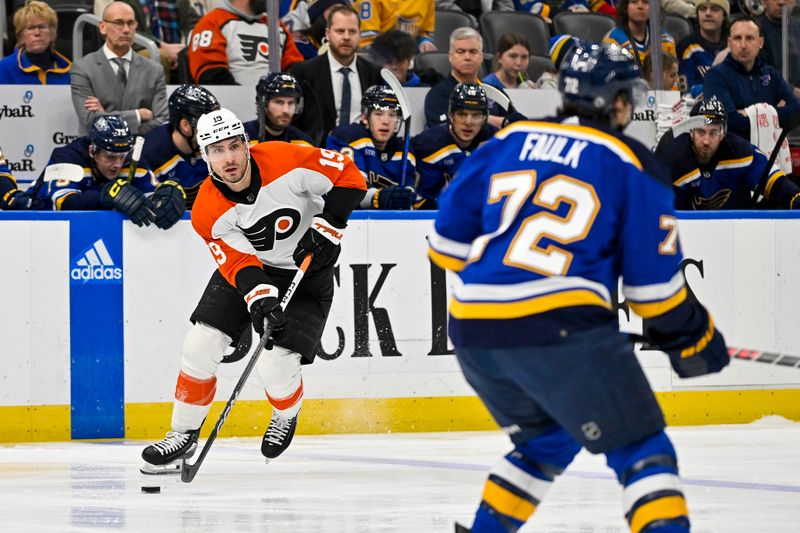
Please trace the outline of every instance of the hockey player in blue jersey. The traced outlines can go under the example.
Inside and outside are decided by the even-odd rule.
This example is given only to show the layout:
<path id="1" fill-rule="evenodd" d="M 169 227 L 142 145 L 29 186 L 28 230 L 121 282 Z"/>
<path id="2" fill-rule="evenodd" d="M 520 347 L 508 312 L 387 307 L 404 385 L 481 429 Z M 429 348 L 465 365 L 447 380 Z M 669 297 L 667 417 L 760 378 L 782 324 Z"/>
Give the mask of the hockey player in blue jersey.
<path id="1" fill-rule="evenodd" d="M 135 167 L 132 179 L 128 181 L 129 165 L 134 139 L 124 119 L 118 115 L 100 115 L 93 122 L 88 136 L 80 137 L 68 145 L 54 149 L 47 166 L 63 163 L 73 164 L 83 169 L 82 175 L 46 181 L 48 167 L 39 178 L 35 186 L 40 199 L 48 201 L 54 210 L 95 210 L 114 209 L 126 215 L 138 226 L 147 226 L 151 223 L 163 224 L 162 209 L 170 209 L 162 204 L 162 200 L 173 196 L 173 192 L 168 189 L 174 186 L 156 182 L 151 171 L 144 165 Z"/>
<path id="2" fill-rule="evenodd" d="M 487 123 L 489 108 L 487 96 L 480 84 L 474 83 L 456 84 L 449 101 L 448 123 L 431 127 L 411 139 L 412 147 L 418 160 L 417 165 L 418 176 L 416 186 L 418 198 L 415 204 L 415 209 L 436 209 L 438 196 L 467 157 L 483 143 L 492 137 L 497 128 Z"/>
<path id="3" fill-rule="evenodd" d="M 186 84 L 180 86 L 173 91 L 168 100 L 169 114 L 169 123 L 153 129 L 146 134 L 142 157 L 153 170 L 156 181 L 163 184 L 172 183 L 179 183 L 185 194 L 185 208 L 180 209 L 178 195 L 174 196 L 175 207 L 172 211 L 172 225 L 176 222 L 186 209 L 191 209 L 200 186 L 208 175 L 208 169 L 201 156 L 196 139 L 196 130 L 197 122 L 202 115 L 221 108 L 217 98 L 205 88 L 197 85 Z"/>
<path id="4" fill-rule="evenodd" d="M 727 114 L 723 105 L 714 95 L 694 105 L 689 117 L 705 117 L 697 126 L 669 142 L 660 143 L 656 153 L 669 168 L 676 196 L 675 208 L 684 210 L 752 209 L 763 193 L 764 206 L 780 209 L 800 209 L 800 188 L 786 177 L 778 165 L 774 165 L 765 173 L 768 157 L 749 142 L 733 133 L 727 132 Z"/>
<path id="5" fill-rule="evenodd" d="M 724 341 L 707 312 L 687 288 L 680 267 L 681 255 L 670 183 L 662 167 L 644 146 L 618 132 L 631 120 L 639 68 L 626 51 L 613 44 L 582 44 L 566 61 L 559 81 L 564 105 L 557 119 L 517 122 L 505 128 L 472 155 L 440 197 L 438 216 L 429 238 L 431 259 L 438 265 L 458 273 L 450 303 L 449 333 L 464 375 L 516 447 L 491 469 L 471 530 L 476 533 L 517 531 L 533 514 L 557 476 L 566 469 L 581 448 L 604 455 L 622 487 L 624 514 L 633 533 L 687 533 L 690 527 L 675 451 L 664 430 L 664 417 L 628 340 L 620 333 L 614 296 L 621 276 L 622 291 L 633 310 L 644 318 L 644 335 L 667 354 L 679 377 L 691 377 L 717 372 L 730 362 Z"/>
<path id="6" fill-rule="evenodd" d="M 403 176 L 403 150 L 404 138 L 396 136 L 404 119 L 397 96 L 392 89 L 386 86 L 377 85 L 369 88 L 364 92 L 361 103 L 362 114 L 359 121 L 335 129 L 327 136 L 326 147 L 338 151 L 351 158 L 364 176 L 367 182 L 367 193 L 360 207 L 367 209 L 379 209 L 410 210 L 416 195 L 412 186 L 416 163 L 413 150 L 409 150 L 405 176 Z"/>
<path id="7" fill-rule="evenodd" d="M 22 191 L 18 189 L 16 180 L 11 172 L 11 168 L 1 149 L 0 150 L 0 210 L 35 210 L 47 208 L 47 203 L 41 200 L 31 191 Z"/>
<path id="8" fill-rule="evenodd" d="M 290 124 L 294 117 L 302 111 L 303 103 L 303 98 L 301 89 L 295 78 L 287 73 L 270 73 L 260 78 L 256 88 L 256 103 L 257 119 L 243 123 L 251 144 L 270 141 L 279 141 L 308 146 L 313 146 L 313 141 L 310 136 Z"/>

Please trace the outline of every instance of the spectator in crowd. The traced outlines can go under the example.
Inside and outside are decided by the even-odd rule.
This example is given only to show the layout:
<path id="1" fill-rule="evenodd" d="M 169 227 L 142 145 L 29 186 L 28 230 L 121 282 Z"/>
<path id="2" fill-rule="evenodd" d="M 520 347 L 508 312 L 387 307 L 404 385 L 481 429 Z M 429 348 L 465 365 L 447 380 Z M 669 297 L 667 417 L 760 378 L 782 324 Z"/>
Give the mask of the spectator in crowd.
<path id="1" fill-rule="evenodd" d="M 362 35 L 359 45 L 359 49 L 365 49 L 370 46 L 378 35 L 395 28 L 407 33 L 416 39 L 419 53 L 437 51 L 432 39 L 435 22 L 435 4 L 429 0 L 407 0 L 400 2 L 393 0 L 355 0 L 354 6 L 360 17 Z"/>
<path id="2" fill-rule="evenodd" d="M 261 76 L 269 72 L 269 51 L 272 47 L 268 41 L 268 28 L 264 2 L 247 0 L 226 0 L 217 8 L 208 13 L 196 24 L 192 34 L 188 52 L 189 71 L 195 83 L 203 85 L 242 85 L 254 87 Z M 286 27 L 280 22 L 279 34 L 281 55 L 280 67 L 283 71 L 304 59 Z"/>
<path id="3" fill-rule="evenodd" d="M 279 141 L 308 146 L 313 146 L 313 140 L 305 133 L 291 125 L 292 120 L 303 110 L 303 96 L 297 80 L 291 75 L 287 73 L 270 73 L 260 79 L 256 87 L 256 103 L 257 119 L 243 123 L 251 144 L 270 141 Z"/>
<path id="4" fill-rule="evenodd" d="M 699 30 L 694 31 L 679 42 L 677 46 L 677 56 L 679 60 L 679 72 L 681 79 L 682 92 L 687 92 L 694 98 L 702 94 L 704 76 L 712 66 L 714 59 L 727 45 L 728 18 L 730 14 L 730 7 L 729 0 L 695 0 Z"/>
<path id="5" fill-rule="evenodd" d="M 530 46 L 526 37 L 519 33 L 508 32 L 500 36 L 498 43 L 496 58 L 497 70 L 484 77 L 482 81 L 499 89 L 524 88 L 536 88 L 536 84 L 526 78 L 530 57 Z"/>
<path id="6" fill-rule="evenodd" d="M 468 27 L 456 28 L 451 34 L 449 41 L 449 61 L 452 69 L 449 76 L 431 89 L 426 95 L 424 107 L 427 127 L 446 123 L 448 119 L 448 110 L 450 97 L 456 85 L 460 83 L 479 83 L 478 71 L 483 59 L 483 41 L 481 36 L 475 29 Z"/>
<path id="7" fill-rule="evenodd" d="M 0 210 L 35 210 L 42 209 L 47 207 L 47 203 L 39 200 L 37 196 L 28 191 L 22 191 L 18 189 L 16 180 L 13 175 L 9 164 L 0 147 Z"/>
<path id="8" fill-rule="evenodd" d="M 68 145 L 54 149 L 47 166 L 35 185 L 35 189 L 41 199 L 49 201 L 55 210 L 116 210 L 129 217 L 132 222 L 139 226 L 148 226 L 152 223 L 163 229 L 168 229 L 181 217 L 185 209 L 185 195 L 181 187 L 174 182 L 158 184 L 146 164 L 132 169 L 129 162 L 135 138 L 121 115 L 101 115 L 93 121 L 88 137 L 80 137 Z"/>
<path id="9" fill-rule="evenodd" d="M 549 44 L 549 55 L 553 64 L 554 68 L 545 70 L 535 84 L 541 89 L 545 89 L 558 90 L 559 78 L 559 73 L 564 60 L 575 48 L 579 41 L 578 39 L 568 34 L 561 34 L 550 37 Z"/>
<path id="10" fill-rule="evenodd" d="M 411 139 L 412 149 L 417 159 L 418 178 L 416 187 L 418 198 L 415 209 L 436 209 L 438 196 L 467 157 L 483 143 L 492 137 L 498 128 L 488 123 L 489 107 L 487 96 L 481 85 L 475 82 L 457 83 L 450 95 L 448 103 L 448 123 L 433 126 Z"/>
<path id="11" fill-rule="evenodd" d="M 515 0 L 435 0 L 435 9 L 439 10 L 464 12 L 469 16 L 473 27 L 478 27 L 478 20 L 483 13 L 494 11 L 515 11 Z"/>
<path id="12" fill-rule="evenodd" d="M 705 77 L 703 94 L 706 99 L 714 96 L 722 103 L 728 114 L 727 127 L 734 133 L 749 140 L 751 126 L 745 109 L 754 104 L 764 102 L 775 108 L 782 129 L 791 126 L 794 117 L 800 112 L 800 102 L 793 94 L 793 90 L 777 70 L 762 60 L 759 56 L 764 40 L 761 30 L 754 20 L 746 16 L 736 16 L 732 18 L 729 30 L 728 45 L 730 52 L 722 62 L 708 71 Z"/>
<path id="13" fill-rule="evenodd" d="M 671 55 L 662 52 L 661 57 L 661 66 L 662 86 L 663 90 L 679 90 L 678 79 L 679 81 L 679 70 L 678 63 L 675 57 Z M 644 62 L 642 70 L 642 76 L 651 88 L 656 88 L 656 75 L 652 70 L 652 64 L 651 57 L 649 54 Z"/>
<path id="14" fill-rule="evenodd" d="M 296 4 L 292 1 L 289 6 L 293 9 L 282 16 L 281 20 L 290 32 L 299 50 L 305 59 L 310 59 L 316 57 L 321 49 L 323 53 L 328 48 L 323 48 L 327 18 L 333 6 L 338 5 L 350 6 L 349 0 L 312 0 L 308 2 L 300 0 Z"/>
<path id="15" fill-rule="evenodd" d="M 795 0 L 763 0 L 764 12 L 756 20 L 761 28 L 764 39 L 764 45 L 761 52 L 761 56 L 767 64 L 782 72 L 782 31 L 781 27 L 782 21 L 782 9 L 786 4 L 790 15 L 795 5 Z M 800 21 L 790 16 L 788 19 L 788 49 L 789 55 L 787 77 L 787 82 L 795 88 L 800 87 Z"/>
<path id="16" fill-rule="evenodd" d="M 615 43 L 628 51 L 633 57 L 640 69 L 650 52 L 650 42 L 649 17 L 650 11 L 649 0 L 620 0 L 617 6 L 618 16 L 618 25 L 603 38 L 603 43 Z M 662 51 L 672 56 L 676 56 L 674 39 L 665 31 L 661 31 Z"/>
<path id="17" fill-rule="evenodd" d="M 102 48 L 85 56 L 74 63 L 71 75 L 71 91 L 73 104 L 79 119 L 80 133 L 87 134 L 90 125 L 98 115 L 105 113 L 116 113 L 121 115 L 134 133 L 144 134 L 167 120 L 168 114 L 165 79 L 163 69 L 155 62 L 133 53 L 132 47 L 135 30 L 137 26 L 132 8 L 124 2 L 112 2 L 105 10 L 99 28 L 106 41 Z"/>
<path id="18" fill-rule="evenodd" d="M 294 125 L 311 136 L 315 145 L 324 145 L 327 134 L 335 127 L 349 124 L 358 119 L 363 89 L 382 83 L 380 68 L 356 54 L 360 35 L 358 14 L 350 7 L 336 4 L 330 11 L 327 21 L 326 36 L 329 46 L 327 52 L 313 59 L 294 65 L 290 72 L 298 81 L 304 95 L 304 106 Z"/>
<path id="19" fill-rule="evenodd" d="M 669 168 L 674 186 L 676 209 L 689 210 L 748 209 L 754 207 L 756 196 L 763 194 L 767 206 L 779 209 L 800 209 L 800 188 L 784 175 L 778 165 L 774 165 L 765 173 L 769 159 L 752 144 L 733 133 L 727 131 L 727 113 L 721 102 L 713 96 L 697 103 L 689 116 L 702 118 L 689 132 L 681 134 L 671 142 L 660 143 L 656 154 Z"/>
<path id="20" fill-rule="evenodd" d="M 603 0 L 565 0 L 561 5 L 562 11 L 579 12 L 596 12 L 605 14 L 617 18 L 617 11 L 613 4 Z M 543 0 L 514 0 L 515 6 L 518 11 L 524 11 L 536 14 L 542 17 L 549 23 L 551 23 L 551 10 L 550 5 Z"/>
<path id="21" fill-rule="evenodd" d="M 159 50 L 159 59 L 165 71 L 165 79 L 170 82 L 170 73 L 177 68 L 177 54 L 186 47 L 183 42 L 199 19 L 199 14 L 192 6 L 189 0 L 159 0 L 157 6 L 155 0 L 120 0 L 131 6 L 134 12 L 137 23 L 136 32 L 154 41 Z M 110 4 L 112 0 L 94 0 L 94 14 L 101 17 L 104 9 Z M 147 50 L 141 50 L 142 55 L 149 57 Z"/>
<path id="22" fill-rule="evenodd" d="M 412 152 L 406 153 L 404 162 L 404 139 L 397 136 L 403 120 L 402 113 L 398 99 L 393 90 L 383 85 L 375 85 L 365 91 L 361 104 L 361 115 L 358 122 L 336 128 L 327 136 L 326 146 L 351 158 L 363 175 L 367 183 L 367 193 L 360 203 L 361 209 L 379 209 L 410 210 L 416 195 L 412 187 L 405 185 L 412 182 L 415 171 L 415 160 Z"/>
<path id="23" fill-rule="evenodd" d="M 376 38 L 369 50 L 372 60 L 382 67 L 390 69 L 404 87 L 411 87 L 432 86 L 444 79 L 435 69 L 410 69 L 411 63 L 417 52 L 417 45 L 412 36 L 400 30 L 391 29 Z"/>
<path id="24" fill-rule="evenodd" d="M 221 108 L 218 99 L 207 89 L 201 86 L 185 84 L 180 86 L 171 93 L 168 103 L 169 111 L 169 122 L 150 131 L 145 137 L 142 159 L 152 168 L 156 181 L 163 184 L 171 183 L 180 185 L 186 195 L 186 209 L 191 209 L 200 186 L 208 175 L 207 165 L 201 156 L 196 138 L 197 122 L 202 115 Z"/>
<path id="25" fill-rule="evenodd" d="M 54 48 L 57 32 L 58 21 L 56 12 L 46 3 L 36 0 L 30 0 L 14 13 L 13 22 L 16 35 L 16 47 L 13 53 L 0 61 L 0 84 L 69 85 L 72 63 Z"/>
<path id="26" fill-rule="evenodd" d="M 682 17 L 691 21 L 697 16 L 695 4 L 693 0 L 660 0 L 661 11 L 665 14 L 670 14 Z"/>

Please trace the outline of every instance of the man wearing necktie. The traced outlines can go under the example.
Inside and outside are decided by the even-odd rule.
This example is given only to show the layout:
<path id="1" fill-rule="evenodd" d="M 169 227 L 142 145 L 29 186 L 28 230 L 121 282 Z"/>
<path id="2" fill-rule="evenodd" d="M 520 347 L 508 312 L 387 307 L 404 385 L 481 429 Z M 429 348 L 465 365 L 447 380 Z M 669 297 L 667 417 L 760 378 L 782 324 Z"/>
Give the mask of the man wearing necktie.
<path id="1" fill-rule="evenodd" d="M 111 2 L 103 12 L 100 30 L 106 39 L 103 47 L 75 61 L 71 74 L 71 89 L 73 104 L 79 119 L 80 132 L 84 135 L 88 132 L 89 126 L 96 117 L 103 114 L 113 113 L 121 115 L 134 133 L 143 134 L 168 120 L 168 111 L 164 73 L 160 64 L 134 53 L 132 47 L 137 25 L 133 9 L 125 2 Z"/>
<path id="2" fill-rule="evenodd" d="M 379 67 L 356 54 L 360 37 L 359 20 L 357 13 L 350 6 L 336 5 L 330 9 L 326 19 L 326 38 L 328 42 L 328 50 L 320 56 L 294 65 L 290 71 L 300 84 L 305 98 L 303 113 L 295 120 L 294 125 L 309 134 L 317 144 L 323 145 L 328 134 L 334 127 L 347 125 L 358 119 L 363 90 L 373 85 L 383 84 Z"/>

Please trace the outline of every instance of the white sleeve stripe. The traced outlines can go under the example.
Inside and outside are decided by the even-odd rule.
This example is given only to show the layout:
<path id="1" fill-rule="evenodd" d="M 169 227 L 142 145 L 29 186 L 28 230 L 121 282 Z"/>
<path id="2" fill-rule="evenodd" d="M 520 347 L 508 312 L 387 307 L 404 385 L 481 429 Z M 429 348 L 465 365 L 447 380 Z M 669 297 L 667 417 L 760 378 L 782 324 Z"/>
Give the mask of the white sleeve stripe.
<path id="1" fill-rule="evenodd" d="M 435 251 L 443 254 L 464 260 L 468 257 L 471 244 L 460 242 L 446 238 L 437 233 L 433 228 L 428 237 L 430 247 Z"/>
<path id="2" fill-rule="evenodd" d="M 541 502 L 552 484 L 552 482 L 540 479 L 533 476 L 522 470 L 504 458 L 501 462 L 497 463 L 492 469 L 490 473 L 495 475 L 505 480 L 529 494 L 538 501 Z"/>
<path id="3" fill-rule="evenodd" d="M 682 271 L 679 270 L 668 282 L 648 285 L 635 286 L 623 284 L 622 289 L 623 295 L 629 300 L 639 303 L 651 301 L 659 301 L 671 297 L 684 287 L 685 283 Z"/>
<path id="4" fill-rule="evenodd" d="M 623 489 L 623 509 L 625 516 L 629 513 L 636 502 L 641 498 L 649 494 L 665 490 L 671 490 L 683 493 L 681 481 L 677 475 L 665 473 L 650 476 L 640 479 Z"/>

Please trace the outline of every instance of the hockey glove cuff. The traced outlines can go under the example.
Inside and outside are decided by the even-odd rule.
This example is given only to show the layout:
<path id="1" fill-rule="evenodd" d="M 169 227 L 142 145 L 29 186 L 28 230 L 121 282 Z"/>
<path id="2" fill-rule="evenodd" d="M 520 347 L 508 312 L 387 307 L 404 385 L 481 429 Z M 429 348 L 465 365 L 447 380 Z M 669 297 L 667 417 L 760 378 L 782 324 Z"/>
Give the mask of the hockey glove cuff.
<path id="1" fill-rule="evenodd" d="M 311 271 L 334 265 L 341 251 L 340 241 L 343 237 L 346 225 L 342 226 L 334 223 L 324 213 L 313 217 L 311 226 L 300 240 L 293 254 L 293 260 L 298 267 L 308 253 L 314 254 L 309 269 Z"/>
<path id="2" fill-rule="evenodd" d="M 388 210 L 410 210 L 416 197 L 416 193 L 412 187 L 389 186 L 376 190 L 375 194 L 372 199 L 372 207 L 375 209 Z"/>
<path id="3" fill-rule="evenodd" d="M 259 284 L 254 288 L 244 297 L 250 314 L 253 327 L 259 336 L 263 336 L 267 323 L 271 329 L 270 338 L 280 342 L 285 336 L 285 329 L 286 321 L 284 313 L 280 305 L 279 294 L 277 287 L 267 284 Z M 271 349 L 273 343 L 268 343 L 267 349 Z"/>
<path id="4" fill-rule="evenodd" d="M 669 356 L 672 367 L 681 378 L 694 377 L 720 372 L 730 361 L 730 357 L 726 347 L 724 339 L 720 332 L 716 330 L 713 320 L 703 306 L 697 306 L 697 310 L 705 315 L 704 323 L 706 324 L 701 337 L 687 344 L 686 337 L 676 342 L 660 342 L 656 339 L 652 339 L 655 347 L 663 351 Z"/>
<path id="5" fill-rule="evenodd" d="M 138 226 L 147 226 L 155 220 L 155 211 L 152 205 L 143 192 L 130 184 L 123 177 L 107 183 L 101 190 L 101 203 L 105 206 L 110 207 L 126 215 Z"/>
<path id="6" fill-rule="evenodd" d="M 176 182 L 171 179 L 160 184 L 150 198 L 156 212 L 155 225 L 160 228 L 165 230 L 170 228 L 179 221 L 186 209 L 186 195 L 182 187 Z"/>
<path id="7" fill-rule="evenodd" d="M 18 189 L 12 189 L 5 193 L 0 199 L 0 210 L 22 210 L 41 209 L 40 204 L 42 204 L 29 194 Z"/>

